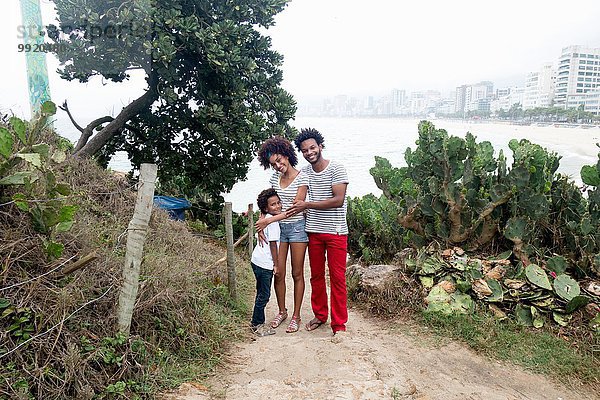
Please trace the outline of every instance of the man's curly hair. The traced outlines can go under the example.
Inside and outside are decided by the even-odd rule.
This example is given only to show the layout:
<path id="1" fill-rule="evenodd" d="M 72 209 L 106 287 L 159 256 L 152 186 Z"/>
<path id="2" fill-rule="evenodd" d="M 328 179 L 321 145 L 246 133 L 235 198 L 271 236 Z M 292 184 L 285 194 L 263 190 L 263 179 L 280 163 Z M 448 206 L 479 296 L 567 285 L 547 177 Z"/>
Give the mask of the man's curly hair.
<path id="1" fill-rule="evenodd" d="M 267 214 L 268 210 L 267 208 L 268 206 L 268 200 L 270 197 L 277 196 L 279 199 L 279 196 L 276 190 L 272 188 L 269 188 L 264 190 L 260 192 L 257 199 L 257 203 L 259 208 L 263 214 Z"/>
<path id="2" fill-rule="evenodd" d="M 274 154 L 279 154 L 287 157 L 291 166 L 296 167 L 298 160 L 297 155 L 290 141 L 280 136 L 276 136 L 266 140 L 259 149 L 258 158 L 260 164 L 266 171 L 270 166 L 269 158 Z"/>
<path id="3" fill-rule="evenodd" d="M 303 128 L 298 136 L 293 140 L 298 150 L 298 151 L 302 151 L 300 147 L 302 142 L 309 139 L 314 139 L 318 145 L 322 145 L 324 149 L 324 139 L 320 132 L 313 128 Z"/>

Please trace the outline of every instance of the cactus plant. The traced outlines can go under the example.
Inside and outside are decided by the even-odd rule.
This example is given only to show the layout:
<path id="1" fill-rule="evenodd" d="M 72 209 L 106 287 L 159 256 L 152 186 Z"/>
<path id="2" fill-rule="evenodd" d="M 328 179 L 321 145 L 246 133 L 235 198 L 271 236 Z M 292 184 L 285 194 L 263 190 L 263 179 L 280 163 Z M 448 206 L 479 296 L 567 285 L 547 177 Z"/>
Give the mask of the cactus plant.
<path id="1" fill-rule="evenodd" d="M 569 260 L 568 264 L 579 275 L 600 272 L 600 191 L 595 184 L 600 180 L 600 163 L 582 169 L 583 180 L 587 185 L 588 199 L 583 196 L 579 188 L 567 177 L 556 173 L 561 156 L 527 140 L 510 140 L 513 162 L 509 167 L 501 150 L 496 158 L 490 142 L 477 142 L 475 137 L 468 132 L 464 138 L 450 136 L 444 129 L 437 129 L 430 122 L 422 121 L 418 126 L 419 134 L 415 149 L 408 148 L 405 152 L 406 167 L 396 169 L 385 158 L 375 157 L 375 165 L 370 171 L 377 185 L 388 199 L 397 204 L 398 214 L 397 221 L 404 231 L 403 240 L 417 247 L 434 240 L 450 245 L 459 245 L 471 250 L 482 248 L 494 243 L 502 250 L 512 249 L 514 257 L 525 265 L 538 262 L 541 256 L 557 253 Z M 553 260 L 548 268 L 558 274 L 565 271 Z"/>
<path id="2" fill-rule="evenodd" d="M 527 279 L 533 284 L 544 289 L 553 290 L 549 280 L 547 275 L 543 269 L 538 266 L 534 264 L 531 264 L 526 267 L 525 271 Z"/>
<path id="3" fill-rule="evenodd" d="M 565 274 L 561 274 L 556 277 L 553 283 L 554 289 L 558 296 L 567 301 L 571 301 L 580 294 L 580 287 L 578 283 L 572 278 Z"/>

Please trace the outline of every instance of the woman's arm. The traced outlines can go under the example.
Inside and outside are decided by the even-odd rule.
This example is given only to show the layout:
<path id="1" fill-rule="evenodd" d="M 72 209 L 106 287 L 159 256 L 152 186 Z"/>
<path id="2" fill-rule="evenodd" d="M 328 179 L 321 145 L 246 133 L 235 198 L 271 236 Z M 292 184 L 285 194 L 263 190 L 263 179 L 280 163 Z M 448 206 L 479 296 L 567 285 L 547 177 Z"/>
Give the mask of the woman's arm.
<path id="1" fill-rule="evenodd" d="M 304 185 L 303 186 L 299 186 L 297 190 L 296 196 L 294 200 L 294 202 L 299 201 L 304 201 L 306 198 L 307 193 L 308 189 L 308 186 Z"/>
<path id="2" fill-rule="evenodd" d="M 278 274 L 278 250 L 277 241 L 270 241 L 269 244 L 274 267 L 273 273 L 276 275 Z"/>

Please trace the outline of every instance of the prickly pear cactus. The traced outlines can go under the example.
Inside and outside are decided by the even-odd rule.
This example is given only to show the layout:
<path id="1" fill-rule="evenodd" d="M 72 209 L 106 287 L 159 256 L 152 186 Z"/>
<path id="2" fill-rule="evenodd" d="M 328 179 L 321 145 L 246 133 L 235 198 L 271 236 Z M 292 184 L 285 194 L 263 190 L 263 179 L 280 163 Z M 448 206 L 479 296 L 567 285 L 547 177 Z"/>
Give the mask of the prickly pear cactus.
<path id="1" fill-rule="evenodd" d="M 475 137 L 468 132 L 464 138 L 449 136 L 444 129 L 437 129 L 430 122 L 422 121 L 418 126 L 419 134 L 415 149 L 408 148 L 405 152 L 407 167 L 395 168 L 385 158 L 375 157 L 376 164 L 370 171 L 377 185 L 383 192 L 384 197 L 396 204 L 398 213 L 397 220 L 403 238 L 396 238 L 417 247 L 435 241 L 451 246 L 457 245 L 471 250 L 484 248 L 493 244 L 498 251 L 511 250 L 516 260 L 526 266 L 557 254 L 564 256 L 578 276 L 600 273 L 600 155 L 597 165 L 583 167 L 581 173 L 583 182 L 587 185 L 587 197 L 571 179 L 557 173 L 561 156 L 527 140 L 511 140 L 508 145 L 512 153 L 512 164 L 508 165 L 502 150 L 496 155 L 490 142 L 477 142 Z M 361 205 L 375 212 L 383 205 L 372 201 Z"/>
<path id="2" fill-rule="evenodd" d="M 589 257 L 587 257 L 589 268 L 598 275 L 600 275 L 600 153 L 598 153 L 598 162 L 593 166 L 586 165 L 581 168 L 581 176 L 583 183 L 587 186 L 588 204 L 588 214 L 587 218 L 582 219 L 578 227 L 581 234 L 585 236 L 587 240 L 582 241 L 583 245 L 587 247 L 586 251 L 582 252 Z M 600 144 L 595 144 L 600 148 Z"/>

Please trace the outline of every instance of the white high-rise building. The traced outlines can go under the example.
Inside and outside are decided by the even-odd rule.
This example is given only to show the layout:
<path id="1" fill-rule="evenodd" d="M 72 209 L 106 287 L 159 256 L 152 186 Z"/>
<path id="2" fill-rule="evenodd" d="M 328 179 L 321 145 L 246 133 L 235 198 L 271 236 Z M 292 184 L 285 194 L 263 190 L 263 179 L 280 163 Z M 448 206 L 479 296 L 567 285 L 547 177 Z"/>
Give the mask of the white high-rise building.
<path id="1" fill-rule="evenodd" d="M 584 106 L 584 111 L 589 112 L 596 115 L 600 115 L 600 88 L 595 91 L 587 93 Z"/>
<path id="2" fill-rule="evenodd" d="M 554 98 L 555 80 L 555 71 L 551 63 L 548 63 L 543 65 L 539 71 L 529 73 L 527 77 L 523 102 L 523 110 L 532 109 L 538 107 L 546 108 L 551 106 Z"/>
<path id="3" fill-rule="evenodd" d="M 469 85 L 463 85 L 456 88 L 455 109 L 455 113 L 463 113 L 466 111 L 489 111 L 490 107 L 490 103 L 494 95 L 493 88 L 493 83 L 489 81 L 483 81 L 478 83 Z"/>
<path id="4" fill-rule="evenodd" d="M 466 87 L 465 102 L 465 107 L 466 111 L 490 111 L 490 103 L 492 99 L 494 94 L 493 89 L 493 83 L 488 81 L 483 81 L 476 84 L 471 85 Z"/>
<path id="5" fill-rule="evenodd" d="M 495 99 L 491 102 L 490 106 L 490 110 L 492 113 L 496 113 L 502 110 L 506 112 L 510 110 L 513 105 L 518 104 L 523 105 L 524 101 L 525 87 L 518 87 L 514 86 L 516 87 L 511 87 L 499 89 L 496 92 L 497 94 Z"/>
<path id="6" fill-rule="evenodd" d="M 564 108 L 569 108 L 575 105 L 584 103 L 586 94 L 600 88 L 600 48 L 592 48 L 574 45 L 563 48 L 562 53 L 559 59 L 554 100 L 554 105 Z"/>

